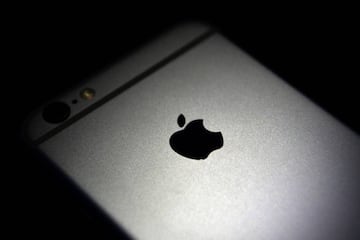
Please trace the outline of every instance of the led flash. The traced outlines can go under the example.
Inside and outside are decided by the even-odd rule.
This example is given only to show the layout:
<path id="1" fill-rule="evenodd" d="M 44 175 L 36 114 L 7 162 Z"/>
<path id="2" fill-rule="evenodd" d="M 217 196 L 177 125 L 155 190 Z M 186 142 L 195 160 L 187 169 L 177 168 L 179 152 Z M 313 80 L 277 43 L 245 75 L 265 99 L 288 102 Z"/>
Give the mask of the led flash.
<path id="1" fill-rule="evenodd" d="M 95 94 L 95 90 L 90 88 L 87 88 L 85 89 L 80 92 L 80 97 L 83 99 L 88 100 L 92 100 L 94 98 Z"/>

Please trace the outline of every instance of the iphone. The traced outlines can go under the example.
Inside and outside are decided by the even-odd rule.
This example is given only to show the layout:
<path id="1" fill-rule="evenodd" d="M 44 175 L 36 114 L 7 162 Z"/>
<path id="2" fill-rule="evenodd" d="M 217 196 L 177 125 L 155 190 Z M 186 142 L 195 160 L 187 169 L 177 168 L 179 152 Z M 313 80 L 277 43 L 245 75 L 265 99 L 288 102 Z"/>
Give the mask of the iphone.
<path id="1" fill-rule="evenodd" d="M 26 123 L 25 136 L 30 145 L 40 152 L 94 204 L 103 215 L 132 238 L 139 239 L 260 239 L 274 240 L 305 239 L 346 239 L 351 236 L 360 236 L 360 138 L 356 134 L 273 73 L 211 27 L 196 23 L 178 26 L 139 49 L 132 55 L 78 86 L 54 98 L 33 112 Z"/>

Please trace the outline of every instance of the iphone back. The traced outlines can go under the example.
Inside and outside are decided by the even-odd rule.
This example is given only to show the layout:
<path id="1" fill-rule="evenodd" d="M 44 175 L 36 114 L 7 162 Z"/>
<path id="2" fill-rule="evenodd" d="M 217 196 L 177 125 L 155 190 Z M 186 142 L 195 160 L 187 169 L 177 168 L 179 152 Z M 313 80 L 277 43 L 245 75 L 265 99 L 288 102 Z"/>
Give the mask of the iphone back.
<path id="1" fill-rule="evenodd" d="M 27 123 L 26 132 L 29 142 L 42 153 L 90 199 L 114 223 L 135 239 L 264 239 L 268 240 L 311 239 L 346 239 L 360 237 L 360 140 L 358 136 L 285 82 L 211 28 L 197 24 L 186 24 L 168 32 L 97 76 L 45 104 L 31 115 Z"/>

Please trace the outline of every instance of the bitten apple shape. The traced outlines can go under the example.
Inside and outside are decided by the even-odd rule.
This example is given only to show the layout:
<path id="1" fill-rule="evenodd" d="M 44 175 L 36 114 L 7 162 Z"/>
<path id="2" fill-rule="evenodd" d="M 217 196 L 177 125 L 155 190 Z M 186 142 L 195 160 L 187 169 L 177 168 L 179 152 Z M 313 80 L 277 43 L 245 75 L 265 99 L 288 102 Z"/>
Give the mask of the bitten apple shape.
<path id="1" fill-rule="evenodd" d="M 176 132 L 170 137 L 170 145 L 174 151 L 183 156 L 189 158 L 199 160 L 206 159 L 211 152 L 215 150 L 220 149 L 223 145 L 223 138 L 221 132 L 212 132 L 208 130 L 204 127 L 202 119 L 197 119 L 192 121 L 186 125 L 184 129 Z M 180 114 L 178 118 L 178 124 L 181 128 L 185 123 L 185 119 L 184 115 Z"/>

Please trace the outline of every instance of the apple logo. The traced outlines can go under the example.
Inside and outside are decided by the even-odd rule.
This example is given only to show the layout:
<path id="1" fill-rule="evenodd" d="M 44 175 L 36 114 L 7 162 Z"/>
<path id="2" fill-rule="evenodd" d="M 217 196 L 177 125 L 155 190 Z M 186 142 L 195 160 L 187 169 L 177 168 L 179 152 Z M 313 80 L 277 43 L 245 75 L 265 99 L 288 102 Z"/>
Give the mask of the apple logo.
<path id="1" fill-rule="evenodd" d="M 172 149 L 179 154 L 185 157 L 198 160 L 206 159 L 211 152 L 215 150 L 220 149 L 223 145 L 223 138 L 221 132 L 213 132 L 209 131 L 204 127 L 202 119 L 197 119 L 192 121 L 186 125 L 184 129 L 176 132 L 171 136 L 169 141 Z M 180 127 L 183 127 L 185 124 L 185 118 L 183 114 L 180 114 L 178 117 L 177 122 Z"/>

